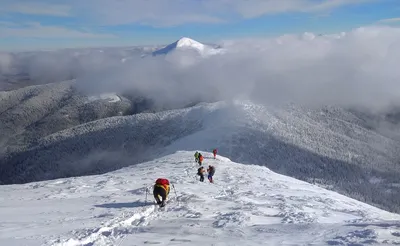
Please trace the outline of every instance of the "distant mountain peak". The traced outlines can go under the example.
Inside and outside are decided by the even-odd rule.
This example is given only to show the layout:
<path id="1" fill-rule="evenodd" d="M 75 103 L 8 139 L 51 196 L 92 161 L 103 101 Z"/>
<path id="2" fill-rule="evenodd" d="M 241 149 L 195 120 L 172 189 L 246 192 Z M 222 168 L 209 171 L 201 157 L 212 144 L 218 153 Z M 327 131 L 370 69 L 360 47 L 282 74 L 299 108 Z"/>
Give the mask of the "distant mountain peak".
<path id="1" fill-rule="evenodd" d="M 172 44 L 175 44 L 176 48 L 180 48 L 187 47 L 194 48 L 196 49 L 203 50 L 205 45 L 199 42 L 192 39 L 186 37 L 182 37 L 174 43 Z"/>
<path id="2" fill-rule="evenodd" d="M 197 51 L 201 53 L 205 50 L 207 46 L 199 42 L 187 37 L 181 37 L 181 38 L 174 42 L 160 49 L 153 52 L 153 55 L 158 55 L 167 54 L 175 50 L 180 49 L 192 49 Z"/>

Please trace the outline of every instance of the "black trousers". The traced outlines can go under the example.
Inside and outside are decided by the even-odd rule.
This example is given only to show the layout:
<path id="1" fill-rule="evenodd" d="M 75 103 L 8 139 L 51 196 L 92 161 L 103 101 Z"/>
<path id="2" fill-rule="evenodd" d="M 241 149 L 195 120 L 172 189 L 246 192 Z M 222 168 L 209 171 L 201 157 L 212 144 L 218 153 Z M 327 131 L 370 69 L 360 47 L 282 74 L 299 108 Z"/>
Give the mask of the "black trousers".
<path id="1" fill-rule="evenodd" d="M 153 193 L 154 197 L 158 204 L 159 204 L 166 200 L 167 194 L 165 189 L 161 187 L 157 186 L 154 186 Z M 160 202 L 159 196 L 161 196 L 162 200 Z"/>

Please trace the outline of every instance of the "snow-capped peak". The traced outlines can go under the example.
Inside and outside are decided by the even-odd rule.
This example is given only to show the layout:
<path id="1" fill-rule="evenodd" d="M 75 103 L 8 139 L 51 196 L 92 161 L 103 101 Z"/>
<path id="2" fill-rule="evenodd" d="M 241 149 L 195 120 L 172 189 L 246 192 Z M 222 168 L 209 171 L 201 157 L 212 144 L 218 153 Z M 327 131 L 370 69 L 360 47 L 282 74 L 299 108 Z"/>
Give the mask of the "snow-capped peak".
<path id="1" fill-rule="evenodd" d="M 187 47 L 196 49 L 201 50 L 203 50 L 205 46 L 205 45 L 192 39 L 186 37 L 182 37 L 182 38 L 178 40 L 174 43 L 172 44 L 175 44 L 176 48 L 182 48 Z"/>
<path id="2" fill-rule="evenodd" d="M 206 54 L 210 53 L 209 50 L 212 53 L 217 53 L 211 51 L 215 50 L 215 49 L 210 46 L 205 45 L 199 42 L 192 39 L 185 37 L 183 37 L 178 40 L 160 49 L 153 52 L 153 55 L 163 55 L 167 54 L 176 50 L 193 50 L 198 52 L 203 55 Z"/>

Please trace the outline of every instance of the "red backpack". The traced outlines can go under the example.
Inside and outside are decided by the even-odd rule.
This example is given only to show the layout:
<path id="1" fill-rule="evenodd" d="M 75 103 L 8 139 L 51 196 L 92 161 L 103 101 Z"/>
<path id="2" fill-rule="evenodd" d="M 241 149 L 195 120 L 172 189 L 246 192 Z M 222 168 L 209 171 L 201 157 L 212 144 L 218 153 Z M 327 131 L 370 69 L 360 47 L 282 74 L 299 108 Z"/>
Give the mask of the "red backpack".
<path id="1" fill-rule="evenodd" d="M 156 184 L 163 185 L 169 185 L 170 184 L 168 179 L 160 178 L 159 177 L 156 181 Z"/>

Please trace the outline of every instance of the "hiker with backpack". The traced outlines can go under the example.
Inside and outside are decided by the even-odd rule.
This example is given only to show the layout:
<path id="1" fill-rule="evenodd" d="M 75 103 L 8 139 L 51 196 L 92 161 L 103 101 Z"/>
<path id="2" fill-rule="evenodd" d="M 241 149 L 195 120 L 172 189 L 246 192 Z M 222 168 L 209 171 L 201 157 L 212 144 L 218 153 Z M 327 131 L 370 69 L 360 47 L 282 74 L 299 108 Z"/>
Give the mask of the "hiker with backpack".
<path id="1" fill-rule="evenodd" d="M 211 165 L 210 164 L 207 170 L 208 174 L 208 180 L 211 182 L 209 183 L 213 183 L 213 176 L 215 173 L 215 167 Z"/>
<path id="2" fill-rule="evenodd" d="M 204 180 L 204 175 L 205 171 L 204 167 L 200 166 L 202 167 L 198 168 L 198 170 L 197 175 L 200 176 L 200 181 L 203 182 Z"/>
<path id="3" fill-rule="evenodd" d="M 217 151 L 216 147 L 215 149 L 213 149 L 214 160 L 215 158 L 216 160 Z"/>
<path id="4" fill-rule="evenodd" d="M 199 153 L 199 157 L 198 162 L 200 166 L 201 166 L 204 159 L 202 155 L 200 154 L 202 153 Z"/>
<path id="5" fill-rule="evenodd" d="M 170 184 L 168 179 L 162 178 L 158 178 L 156 181 L 154 186 L 153 187 L 153 194 L 156 201 L 159 206 L 160 204 L 160 207 L 164 207 L 168 196 L 170 191 Z"/>
<path id="6" fill-rule="evenodd" d="M 197 150 L 194 155 L 195 159 L 195 162 L 198 163 L 199 161 L 199 153 Z"/>

